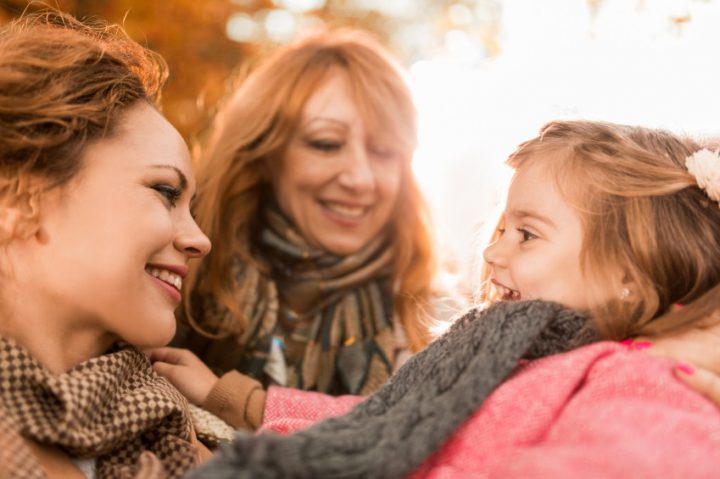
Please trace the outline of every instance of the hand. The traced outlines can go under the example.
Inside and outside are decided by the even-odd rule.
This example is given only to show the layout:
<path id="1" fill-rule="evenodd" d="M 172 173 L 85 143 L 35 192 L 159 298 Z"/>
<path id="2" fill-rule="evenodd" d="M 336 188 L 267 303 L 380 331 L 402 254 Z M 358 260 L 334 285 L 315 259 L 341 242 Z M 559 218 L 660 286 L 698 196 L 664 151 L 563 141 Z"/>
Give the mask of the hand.
<path id="1" fill-rule="evenodd" d="M 197 405 L 201 405 L 217 382 L 218 378 L 196 355 L 186 349 L 163 347 L 144 351 L 153 364 L 154 370 L 160 375 L 166 378 L 191 402 Z"/>
<path id="2" fill-rule="evenodd" d="M 676 376 L 689 386 L 713 401 L 720 407 L 720 325 L 702 328 L 698 327 L 684 332 L 653 338 L 652 345 L 647 351 L 651 354 L 673 358 L 685 364 L 680 364 L 675 367 Z"/>
<path id="3" fill-rule="evenodd" d="M 679 333 L 673 333 L 666 335 L 650 339 L 652 346 L 646 350 L 651 354 L 671 358 L 694 365 L 695 367 L 704 369 L 720 375 L 720 324 L 710 327 L 698 327 Z M 644 337 L 637 340 L 643 342 Z"/>
<path id="4" fill-rule="evenodd" d="M 704 369 L 688 367 L 687 365 L 680 365 L 675 368 L 675 375 L 689 386 L 702 394 L 714 402 L 720 407 L 720 376 L 710 371 Z"/>

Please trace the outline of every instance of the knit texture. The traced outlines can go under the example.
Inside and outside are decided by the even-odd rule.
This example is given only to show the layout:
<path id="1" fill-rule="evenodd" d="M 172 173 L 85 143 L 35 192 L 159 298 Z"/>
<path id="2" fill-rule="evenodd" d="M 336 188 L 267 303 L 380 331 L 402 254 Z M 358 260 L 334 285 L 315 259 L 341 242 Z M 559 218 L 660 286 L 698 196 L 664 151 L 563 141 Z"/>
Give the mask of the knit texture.
<path id="1" fill-rule="evenodd" d="M 241 434 L 212 461 L 190 474 L 188 478 L 274 478 L 281 477 L 304 478 L 397 478 L 409 474 L 444 443 L 463 422 L 471 416 L 502 381 L 512 373 L 521 358 L 533 359 L 560 352 L 595 338 L 587 331 L 585 318 L 556 304 L 537 301 L 498 303 L 486 310 L 473 309 L 458 320 L 448 332 L 406 363 L 387 384 L 344 416 L 330 419 L 289 437 L 282 437 L 267 433 L 256 436 Z"/>

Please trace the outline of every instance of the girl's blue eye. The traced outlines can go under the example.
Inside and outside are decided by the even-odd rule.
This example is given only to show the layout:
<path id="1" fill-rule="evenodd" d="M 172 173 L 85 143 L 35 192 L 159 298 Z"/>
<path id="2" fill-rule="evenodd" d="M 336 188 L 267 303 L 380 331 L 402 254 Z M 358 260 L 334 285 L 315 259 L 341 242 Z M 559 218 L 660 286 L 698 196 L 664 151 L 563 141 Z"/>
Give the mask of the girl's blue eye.
<path id="1" fill-rule="evenodd" d="M 167 202 L 171 207 L 175 207 L 178 199 L 179 199 L 182 193 L 181 190 L 169 185 L 163 184 L 152 185 L 152 188 L 163 196 Z"/>
<path id="2" fill-rule="evenodd" d="M 518 233 L 519 231 L 522 235 L 522 241 L 520 242 L 526 242 L 537 238 L 537 236 L 526 230 L 521 228 L 518 228 Z"/>

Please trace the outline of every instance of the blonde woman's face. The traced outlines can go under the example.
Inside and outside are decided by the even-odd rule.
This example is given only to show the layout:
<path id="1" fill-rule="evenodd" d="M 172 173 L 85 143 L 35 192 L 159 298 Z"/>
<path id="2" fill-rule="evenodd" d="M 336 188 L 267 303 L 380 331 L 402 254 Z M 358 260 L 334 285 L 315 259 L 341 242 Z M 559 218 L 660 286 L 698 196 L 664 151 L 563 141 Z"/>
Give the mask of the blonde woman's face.
<path id="1" fill-rule="evenodd" d="M 86 147 L 81 170 L 70 182 L 55 190 L 51 190 L 43 200 L 38 234 L 17 246 L 18 255 L 22 255 L 20 279 L 33 291 L 34 308 L 45 312 L 57 321 L 64 321 L 89 331 L 100 331 L 139 346 L 158 346 L 168 343 L 175 331 L 174 311 L 180 301 L 180 287 L 189 260 L 204 255 L 210 248 L 209 240 L 199 229 L 190 213 L 189 205 L 195 189 L 187 147 L 175 129 L 149 105 L 139 104 L 126 112 L 115 137 L 99 141 Z"/>
<path id="2" fill-rule="evenodd" d="M 378 235 L 391 220 L 400 189 L 403 157 L 390 142 L 385 140 L 364 121 L 353 98 L 351 88 L 345 73 L 337 71 L 311 95 L 304 108 L 299 128 L 290 142 L 273 182 L 276 198 L 282 210 L 293 222 L 307 241 L 313 246 L 338 255 L 345 255 L 357 252 Z"/>
<path id="3" fill-rule="evenodd" d="M 580 218 L 574 209 L 564 200 L 556 189 L 554 179 L 541 162 L 522 167 L 516 172 L 509 190 L 499 238 L 484 251 L 484 258 L 492 271 L 491 280 L 499 298 L 506 300 L 523 300 L 538 299 L 558 302 L 572 308 L 585 309 L 592 307 L 588 280 L 581 269 L 580 261 L 583 232 Z"/>

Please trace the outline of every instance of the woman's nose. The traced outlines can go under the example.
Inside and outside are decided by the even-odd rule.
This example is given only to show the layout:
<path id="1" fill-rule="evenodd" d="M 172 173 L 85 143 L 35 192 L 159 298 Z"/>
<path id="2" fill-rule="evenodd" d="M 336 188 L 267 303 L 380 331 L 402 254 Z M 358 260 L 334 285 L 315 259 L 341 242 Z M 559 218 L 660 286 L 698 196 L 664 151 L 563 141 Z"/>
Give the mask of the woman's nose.
<path id="1" fill-rule="evenodd" d="M 361 191 L 371 190 L 375 188 L 376 179 L 374 171 L 371 164 L 371 159 L 364 145 L 357 145 L 348 151 L 346 161 L 344 162 L 343 169 L 337 178 L 342 186 L 352 190 Z"/>
<path id="2" fill-rule="evenodd" d="M 203 233 L 193 218 L 186 223 L 186 227 L 176 235 L 175 244 L 176 248 L 191 258 L 197 258 L 205 255 L 211 250 L 211 242 L 207 236 Z"/>

